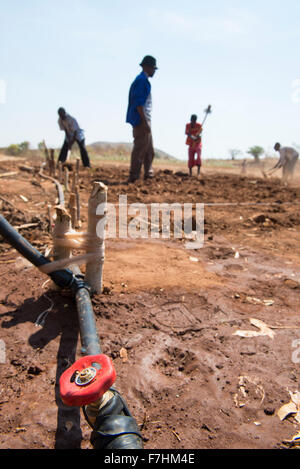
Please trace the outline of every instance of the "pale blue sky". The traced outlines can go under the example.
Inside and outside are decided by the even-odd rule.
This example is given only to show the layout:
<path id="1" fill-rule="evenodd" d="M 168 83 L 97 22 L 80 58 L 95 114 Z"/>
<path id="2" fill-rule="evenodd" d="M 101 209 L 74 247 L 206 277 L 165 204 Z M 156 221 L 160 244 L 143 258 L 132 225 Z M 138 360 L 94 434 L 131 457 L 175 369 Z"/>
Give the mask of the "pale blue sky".
<path id="1" fill-rule="evenodd" d="M 186 2 L 175 0 L 110 0 L 0 0 L 1 29 L 0 34 L 0 84 L 6 84 L 6 100 L 0 104 L 0 147 L 28 140 L 34 145 L 44 139 L 49 146 L 59 146 L 64 138 L 57 125 L 57 107 L 62 106 L 75 117 L 85 131 L 87 144 L 96 141 L 132 141 L 132 129 L 125 121 L 129 86 L 140 70 L 139 64 L 144 55 L 151 54 L 157 58 L 159 70 L 152 80 L 153 106 L 153 134 L 155 146 L 179 158 L 186 158 L 184 128 L 192 113 L 197 113 L 200 121 L 208 104 L 213 105 L 213 113 L 208 119 L 203 138 L 203 158 L 227 157 L 229 148 L 237 148 L 245 152 L 251 145 L 261 145 L 270 153 L 276 140 L 287 146 L 300 141 L 300 83 L 299 51 L 300 47 L 300 0 L 221 0 Z"/>

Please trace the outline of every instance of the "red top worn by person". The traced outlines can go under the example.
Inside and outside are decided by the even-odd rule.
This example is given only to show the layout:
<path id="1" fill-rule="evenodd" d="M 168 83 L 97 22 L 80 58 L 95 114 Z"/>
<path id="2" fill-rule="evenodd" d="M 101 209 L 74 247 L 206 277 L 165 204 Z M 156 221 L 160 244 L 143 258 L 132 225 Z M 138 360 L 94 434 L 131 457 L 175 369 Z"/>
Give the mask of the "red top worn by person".
<path id="1" fill-rule="evenodd" d="M 187 124 L 185 133 L 187 136 L 186 144 L 189 146 L 188 153 L 188 166 L 190 171 L 190 175 L 192 175 L 192 168 L 197 165 L 198 168 L 198 174 L 200 174 L 200 170 L 202 163 L 201 159 L 202 143 L 201 135 L 202 133 L 202 125 L 197 122 L 197 116 L 192 114 L 190 123 Z M 197 155 L 196 161 L 195 159 L 195 155 Z"/>

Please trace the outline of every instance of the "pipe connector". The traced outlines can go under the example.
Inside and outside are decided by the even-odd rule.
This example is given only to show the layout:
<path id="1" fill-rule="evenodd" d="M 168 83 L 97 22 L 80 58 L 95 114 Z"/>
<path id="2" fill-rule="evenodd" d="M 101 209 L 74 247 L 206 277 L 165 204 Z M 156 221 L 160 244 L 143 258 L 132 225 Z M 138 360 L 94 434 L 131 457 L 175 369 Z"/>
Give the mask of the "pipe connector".
<path id="1" fill-rule="evenodd" d="M 125 402 L 117 390 L 112 388 L 107 392 L 112 396 L 108 401 L 103 402 L 99 402 L 99 407 L 96 418 L 90 419 L 91 413 L 95 414 L 95 409 L 92 405 L 82 408 L 87 421 L 93 429 L 90 440 L 91 443 L 95 449 L 143 449 L 142 438 L 138 425 L 130 412 Z"/>

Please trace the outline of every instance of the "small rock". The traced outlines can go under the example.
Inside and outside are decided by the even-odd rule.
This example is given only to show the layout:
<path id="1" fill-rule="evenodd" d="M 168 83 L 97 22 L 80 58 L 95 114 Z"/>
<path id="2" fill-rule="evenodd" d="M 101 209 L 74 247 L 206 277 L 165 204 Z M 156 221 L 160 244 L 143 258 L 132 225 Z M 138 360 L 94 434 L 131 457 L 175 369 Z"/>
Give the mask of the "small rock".
<path id="1" fill-rule="evenodd" d="M 267 407 L 267 408 L 264 409 L 264 413 L 269 416 L 270 416 L 274 415 L 275 411 L 275 409 Z"/>
<path id="2" fill-rule="evenodd" d="M 204 423 L 203 423 L 201 428 L 204 430 L 208 431 L 209 432 L 213 431 Z"/>
<path id="3" fill-rule="evenodd" d="M 23 432 L 27 431 L 26 430 L 26 428 L 22 427 L 17 427 L 15 430 L 16 433 Z"/>
<path id="4" fill-rule="evenodd" d="M 254 355 L 257 353 L 255 348 L 251 346 L 245 346 L 243 347 L 242 348 L 240 354 L 243 355 L 253 356 Z"/>
<path id="5" fill-rule="evenodd" d="M 266 221 L 266 216 L 262 214 L 258 214 L 260 215 L 257 215 L 253 217 L 252 216 L 252 221 L 254 221 L 256 223 L 265 223 Z"/>
<path id="6" fill-rule="evenodd" d="M 29 375 L 32 375 L 36 376 L 40 374 L 44 371 L 44 369 L 38 365 L 31 365 L 28 369 L 28 371 L 27 371 Z"/>
<path id="7" fill-rule="evenodd" d="M 297 282 L 291 279 L 286 279 L 285 278 L 284 283 L 287 287 L 292 289 L 296 289 L 300 288 L 300 284 Z"/>

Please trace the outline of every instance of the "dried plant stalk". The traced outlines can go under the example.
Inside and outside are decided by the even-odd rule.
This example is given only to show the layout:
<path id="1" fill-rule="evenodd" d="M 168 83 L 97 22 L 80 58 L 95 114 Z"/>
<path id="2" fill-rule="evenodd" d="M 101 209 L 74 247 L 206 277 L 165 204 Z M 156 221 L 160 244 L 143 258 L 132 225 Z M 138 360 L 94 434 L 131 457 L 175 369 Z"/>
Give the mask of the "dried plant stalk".
<path id="1" fill-rule="evenodd" d="M 58 174 L 59 172 L 58 177 L 59 183 L 62 183 L 63 181 L 63 170 L 62 163 L 60 160 L 58 163 Z"/>
<path id="2" fill-rule="evenodd" d="M 80 228 L 81 226 L 81 218 L 80 201 L 80 197 L 78 185 L 75 188 L 76 201 L 77 215 L 76 224 L 76 228 Z"/>
<path id="3" fill-rule="evenodd" d="M 80 160 L 77 156 L 76 163 L 76 168 L 75 172 L 76 176 L 76 185 L 78 185 L 79 181 L 79 170 L 80 164 Z"/>
<path id="4" fill-rule="evenodd" d="M 69 190 L 69 171 L 67 167 L 64 167 L 64 187 L 66 192 L 70 191 Z"/>
<path id="5" fill-rule="evenodd" d="M 76 195 L 75 193 L 71 193 L 70 196 L 69 207 L 71 218 L 71 224 L 73 229 L 77 228 L 76 227 L 77 221 L 77 210 Z"/>
<path id="6" fill-rule="evenodd" d="M 94 182 L 88 205 L 88 247 L 85 252 L 89 253 L 94 252 L 95 254 L 94 258 L 87 262 L 85 280 L 90 286 L 93 293 L 102 293 L 102 279 L 105 249 L 104 242 L 105 224 L 107 205 L 107 188 L 102 182 Z"/>
<path id="7" fill-rule="evenodd" d="M 53 254 L 54 260 L 58 260 L 63 259 L 70 258 L 72 254 L 72 250 L 67 246 L 59 244 L 57 241 L 58 238 L 64 238 L 65 234 L 71 230 L 71 218 L 69 214 L 66 209 L 60 206 L 56 206 L 56 216 L 55 225 L 53 231 L 53 243 L 54 245 L 53 250 Z"/>
<path id="8" fill-rule="evenodd" d="M 55 178 L 55 153 L 54 149 L 50 149 L 50 157 L 51 173 L 50 171 L 51 176 Z"/>
<path id="9" fill-rule="evenodd" d="M 72 192 L 75 192 L 76 184 L 76 173 L 74 170 L 72 173 L 72 187 L 71 185 L 72 189 L 71 188 Z"/>
<path id="10" fill-rule="evenodd" d="M 52 233 L 52 229 L 53 219 L 51 211 L 51 205 L 48 204 L 47 207 L 48 214 L 49 226 L 49 233 Z"/>
<path id="11" fill-rule="evenodd" d="M 44 139 L 42 143 L 43 145 L 45 154 L 46 166 L 49 170 L 50 171 L 51 171 L 50 158 L 49 153 L 45 142 Z"/>

